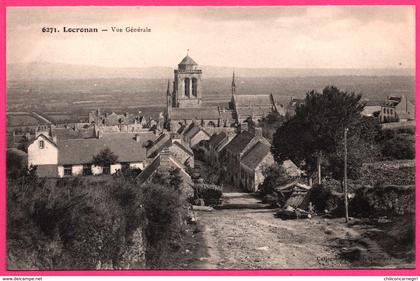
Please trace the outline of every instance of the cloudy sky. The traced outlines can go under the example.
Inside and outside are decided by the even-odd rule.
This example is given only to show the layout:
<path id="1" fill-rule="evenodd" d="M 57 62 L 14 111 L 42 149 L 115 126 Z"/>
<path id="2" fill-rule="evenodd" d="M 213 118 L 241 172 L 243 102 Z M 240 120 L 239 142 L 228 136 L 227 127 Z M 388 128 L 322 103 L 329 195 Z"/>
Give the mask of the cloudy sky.
<path id="1" fill-rule="evenodd" d="M 360 7 L 331 6 L 327 7 L 134 7 L 74 7 L 40 8 L 7 8 L 7 63 L 43 62 L 106 66 L 130 67 L 175 66 L 190 49 L 190 54 L 199 64 L 206 65 L 237 67 L 328 68 L 413 68 L 415 64 L 415 8 L 408 6 L 390 7 L 368 6 Z M 118 27 L 149 27 L 153 31 L 149 33 L 124 33 L 118 34 L 110 32 L 90 33 L 62 33 L 62 27 L 92 27 L 109 29 L 113 26 Z M 42 27 L 57 27 L 61 33 L 51 34 L 41 32 Z"/>

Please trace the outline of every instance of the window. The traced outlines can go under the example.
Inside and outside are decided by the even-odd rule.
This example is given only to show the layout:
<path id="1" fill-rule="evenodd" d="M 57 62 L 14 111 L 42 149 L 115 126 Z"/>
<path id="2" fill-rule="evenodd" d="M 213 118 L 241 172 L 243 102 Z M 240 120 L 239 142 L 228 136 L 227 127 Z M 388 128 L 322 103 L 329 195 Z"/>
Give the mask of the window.
<path id="1" fill-rule="evenodd" d="M 64 175 L 67 176 L 71 176 L 72 174 L 72 167 L 71 165 L 68 165 L 64 166 Z"/>
<path id="2" fill-rule="evenodd" d="M 121 170 L 126 170 L 130 169 L 130 163 L 124 162 L 126 163 L 121 163 Z"/>
<path id="3" fill-rule="evenodd" d="M 40 149 L 44 149 L 45 145 L 44 140 L 39 140 L 39 147 Z"/>
<path id="4" fill-rule="evenodd" d="M 103 174 L 110 174 L 110 166 L 104 166 L 103 169 Z"/>
<path id="5" fill-rule="evenodd" d="M 190 82 L 189 78 L 185 78 L 184 83 L 185 96 L 188 97 L 190 96 Z"/>
<path id="6" fill-rule="evenodd" d="M 195 97 L 197 97 L 197 80 L 196 78 L 192 78 L 192 95 Z"/>
<path id="7" fill-rule="evenodd" d="M 84 164 L 83 167 L 83 175 L 90 175 L 92 174 L 91 165 L 89 164 Z"/>

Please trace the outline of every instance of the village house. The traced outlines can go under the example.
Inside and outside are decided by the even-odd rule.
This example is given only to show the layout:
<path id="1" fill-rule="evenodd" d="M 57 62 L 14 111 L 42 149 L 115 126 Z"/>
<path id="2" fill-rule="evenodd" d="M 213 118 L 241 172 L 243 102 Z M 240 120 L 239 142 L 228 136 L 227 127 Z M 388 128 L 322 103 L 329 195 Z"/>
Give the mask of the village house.
<path id="1" fill-rule="evenodd" d="M 262 129 L 258 127 L 252 127 L 247 131 L 243 131 L 235 136 L 222 150 L 222 157 L 224 177 L 226 182 L 234 185 L 235 186 L 240 186 L 241 170 L 241 160 L 244 154 L 258 142 L 265 144 L 270 148 L 270 144 L 262 135 Z"/>
<path id="2" fill-rule="evenodd" d="M 168 133 L 162 133 L 158 138 L 147 147 L 147 158 L 154 158 L 160 153 L 164 150 L 168 150 L 173 158 L 177 160 L 177 161 L 185 166 L 194 167 L 194 154 L 190 147 L 184 144 L 180 137 L 176 134 L 169 135 Z"/>
<path id="3" fill-rule="evenodd" d="M 390 96 L 387 100 L 394 101 L 396 114 L 400 122 L 404 122 L 411 121 L 415 120 L 415 108 L 414 104 L 411 101 L 410 102 L 406 96 L 400 96 L 394 97 L 396 96 Z"/>
<path id="4" fill-rule="evenodd" d="M 367 100 L 363 101 L 365 107 L 362 113 L 363 116 L 372 117 L 377 117 L 380 123 L 399 122 L 406 122 L 415 120 L 415 109 L 413 104 L 408 100 L 406 96 L 390 96 L 385 100 L 379 101 L 375 101 Z"/>
<path id="5" fill-rule="evenodd" d="M 383 103 L 381 107 L 381 110 L 379 116 L 379 121 L 382 123 L 392 122 L 396 122 L 398 121 L 398 117 L 396 113 L 395 107 L 393 104 L 389 103 Z"/>
<path id="6" fill-rule="evenodd" d="M 209 151 L 208 155 L 207 160 L 211 165 L 215 166 L 220 164 L 220 153 L 222 150 L 229 142 L 232 138 L 229 137 L 227 133 L 223 132 L 219 132 L 221 133 L 217 133 L 213 134 L 209 140 Z"/>
<path id="7" fill-rule="evenodd" d="M 186 187 L 190 187 L 194 184 L 190 176 L 186 171 L 186 166 L 178 162 L 177 160 L 168 148 L 164 148 L 151 162 L 136 178 L 137 183 L 140 185 L 147 183 L 151 181 L 153 177 L 157 172 L 166 173 L 171 169 L 179 169 L 181 178 L 183 179 L 183 183 Z"/>
<path id="8" fill-rule="evenodd" d="M 362 116 L 369 117 L 375 117 L 381 118 L 378 116 L 380 116 L 382 109 L 383 104 L 384 106 L 384 101 L 382 100 L 365 100 L 363 101 L 362 101 L 365 106 L 361 114 Z"/>
<path id="9" fill-rule="evenodd" d="M 123 168 L 135 168 L 144 169 L 146 160 L 146 149 L 144 145 L 148 140 L 155 138 L 154 134 L 147 133 L 145 134 L 105 134 L 98 138 L 76 139 L 68 139 L 58 140 L 46 134 L 39 134 L 28 147 L 28 167 L 35 166 L 37 169 L 37 174 L 42 177 L 59 177 L 85 175 L 112 174 Z M 109 166 L 103 167 L 93 165 L 93 158 L 106 148 L 110 149 L 118 158 L 117 162 Z"/>
<path id="10" fill-rule="evenodd" d="M 141 116 L 137 116 L 128 112 L 126 112 L 123 114 L 118 114 L 114 112 L 110 113 L 101 113 L 100 109 L 98 109 L 93 111 L 89 112 L 88 121 L 91 125 L 92 124 L 107 126 L 113 126 L 123 124 L 129 124 L 140 123 L 142 118 Z"/>
<path id="11" fill-rule="evenodd" d="M 193 150 L 201 141 L 205 140 L 208 140 L 210 137 L 209 133 L 204 129 L 200 126 L 198 126 L 193 123 L 193 124 L 189 125 L 191 126 L 185 130 L 182 134 L 184 142 L 187 143 Z"/>
<path id="12" fill-rule="evenodd" d="M 259 187 L 263 182 L 265 177 L 264 178 L 263 172 L 266 168 L 274 164 L 274 159 L 270 151 L 270 146 L 263 142 L 259 141 L 254 145 L 245 153 L 240 161 L 240 187 L 244 190 L 250 192 L 254 192 L 258 191 Z"/>

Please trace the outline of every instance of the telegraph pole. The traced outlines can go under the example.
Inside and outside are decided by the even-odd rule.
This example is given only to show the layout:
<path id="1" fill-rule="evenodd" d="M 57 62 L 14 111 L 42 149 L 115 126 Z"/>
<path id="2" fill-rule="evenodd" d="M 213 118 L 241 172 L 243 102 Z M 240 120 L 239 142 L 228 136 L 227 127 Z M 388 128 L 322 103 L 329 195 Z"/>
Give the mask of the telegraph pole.
<path id="1" fill-rule="evenodd" d="M 346 223 L 350 222 L 349 221 L 348 206 L 348 198 L 347 179 L 347 136 L 348 128 L 345 128 L 344 131 L 344 191 L 345 207 L 345 211 Z"/>

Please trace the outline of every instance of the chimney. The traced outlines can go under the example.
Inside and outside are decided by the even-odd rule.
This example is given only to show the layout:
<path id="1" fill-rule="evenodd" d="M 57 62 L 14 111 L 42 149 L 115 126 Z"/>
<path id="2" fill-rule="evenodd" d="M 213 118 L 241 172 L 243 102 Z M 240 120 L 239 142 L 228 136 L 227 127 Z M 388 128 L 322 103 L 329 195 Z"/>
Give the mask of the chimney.
<path id="1" fill-rule="evenodd" d="M 262 128 L 260 127 L 254 127 L 254 135 L 255 137 L 259 137 L 261 138 L 263 137 L 262 132 Z"/>
<path id="2" fill-rule="evenodd" d="M 136 134 L 135 136 L 135 140 L 136 142 L 140 142 L 141 141 L 140 134 Z"/>
<path id="3" fill-rule="evenodd" d="M 170 166 L 170 152 L 168 148 L 164 148 L 160 153 L 160 163 L 161 167 L 165 168 L 169 168 Z"/>

